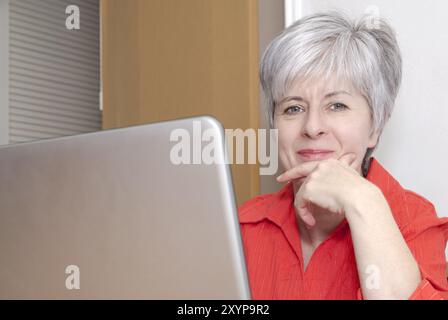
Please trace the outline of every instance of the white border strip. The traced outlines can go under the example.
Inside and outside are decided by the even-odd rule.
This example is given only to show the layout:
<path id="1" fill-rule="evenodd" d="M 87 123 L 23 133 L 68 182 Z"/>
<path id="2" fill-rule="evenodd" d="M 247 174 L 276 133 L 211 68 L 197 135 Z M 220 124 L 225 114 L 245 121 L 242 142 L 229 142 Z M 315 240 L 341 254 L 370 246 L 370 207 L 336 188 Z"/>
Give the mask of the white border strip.
<path id="1" fill-rule="evenodd" d="M 289 27 L 293 23 L 301 18 L 303 14 L 302 9 L 302 0 L 284 0 L 284 8 L 285 24 L 285 28 Z"/>

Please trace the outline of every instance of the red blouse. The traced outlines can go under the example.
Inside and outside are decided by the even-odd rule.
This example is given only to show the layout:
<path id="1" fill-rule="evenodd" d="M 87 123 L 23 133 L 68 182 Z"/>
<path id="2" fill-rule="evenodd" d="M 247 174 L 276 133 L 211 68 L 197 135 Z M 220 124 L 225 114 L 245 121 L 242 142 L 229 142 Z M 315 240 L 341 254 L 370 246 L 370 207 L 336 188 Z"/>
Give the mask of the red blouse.
<path id="1" fill-rule="evenodd" d="M 249 278 L 253 299 L 362 299 L 353 246 L 348 223 L 346 219 L 315 250 L 304 273 L 299 230 L 296 223 L 292 184 L 289 184 L 276 193 L 258 196 L 244 203 L 239 209 L 239 218 Z M 445 247 L 448 237 L 448 218 L 438 218 L 433 204 L 421 196 L 402 187 L 373 157 L 366 178 L 380 188 L 388 202 L 401 233 L 419 265 L 423 280 L 409 299 L 448 299 L 448 285 L 446 275 Z"/>

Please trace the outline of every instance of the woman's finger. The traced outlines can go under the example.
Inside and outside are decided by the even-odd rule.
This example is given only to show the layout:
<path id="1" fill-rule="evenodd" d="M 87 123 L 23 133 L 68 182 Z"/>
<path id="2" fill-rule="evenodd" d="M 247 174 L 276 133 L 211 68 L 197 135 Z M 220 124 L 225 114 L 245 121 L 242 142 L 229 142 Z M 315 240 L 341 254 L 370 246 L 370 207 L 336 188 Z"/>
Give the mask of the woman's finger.
<path id="1" fill-rule="evenodd" d="M 358 168 L 362 166 L 362 164 L 360 160 L 357 157 L 355 153 L 348 153 L 343 155 L 338 159 L 338 160 L 350 167 L 357 172 Z"/>
<path id="2" fill-rule="evenodd" d="M 316 223 L 315 219 L 311 212 L 310 212 L 306 206 L 304 207 L 299 207 L 298 212 L 299 215 L 301 219 L 305 222 L 306 226 L 311 227 L 313 227 Z"/>
<path id="3" fill-rule="evenodd" d="M 277 178 L 277 182 L 285 182 L 290 180 L 297 179 L 308 176 L 316 167 L 320 161 L 309 161 L 288 170 L 279 176 Z"/>
<path id="4" fill-rule="evenodd" d="M 347 165 L 348 166 L 352 166 L 354 163 L 356 159 L 356 154 L 354 153 L 347 153 L 340 156 L 338 160 Z"/>
<path id="5" fill-rule="evenodd" d="M 312 213 L 308 208 L 308 206 L 309 202 L 305 200 L 303 193 L 303 189 L 301 188 L 300 188 L 295 197 L 296 201 L 295 202 L 298 214 L 300 219 L 304 222 L 308 229 L 309 228 L 313 227 L 316 223 L 315 219 Z"/>

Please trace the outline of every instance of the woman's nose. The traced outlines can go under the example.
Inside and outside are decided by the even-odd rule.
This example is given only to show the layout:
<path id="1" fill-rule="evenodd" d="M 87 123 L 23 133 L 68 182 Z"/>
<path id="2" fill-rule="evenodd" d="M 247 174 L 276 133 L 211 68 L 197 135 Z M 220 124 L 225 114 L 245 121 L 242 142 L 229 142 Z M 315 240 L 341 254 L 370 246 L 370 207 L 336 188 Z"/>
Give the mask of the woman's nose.
<path id="1" fill-rule="evenodd" d="M 326 134 L 328 129 L 326 125 L 325 120 L 318 110 L 314 110 L 312 111 L 308 111 L 304 121 L 302 131 L 302 135 L 313 139 Z"/>

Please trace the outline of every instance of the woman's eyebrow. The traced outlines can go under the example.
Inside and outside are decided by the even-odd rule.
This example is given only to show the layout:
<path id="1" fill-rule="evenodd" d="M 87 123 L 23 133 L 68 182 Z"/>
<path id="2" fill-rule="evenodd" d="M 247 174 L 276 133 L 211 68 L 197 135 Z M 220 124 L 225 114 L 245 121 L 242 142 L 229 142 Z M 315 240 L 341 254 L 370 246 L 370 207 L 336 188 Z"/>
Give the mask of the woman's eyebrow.
<path id="1" fill-rule="evenodd" d="M 284 98 L 278 103 L 281 104 L 285 102 L 288 102 L 293 100 L 302 102 L 306 102 L 306 100 L 300 96 L 288 96 Z M 337 90 L 339 91 L 335 91 L 327 93 L 324 97 L 326 99 L 337 95 L 344 94 L 352 96 L 348 91 L 342 90 Z"/>
<path id="2" fill-rule="evenodd" d="M 304 102 L 305 102 L 307 101 L 303 98 L 299 96 L 289 96 L 284 98 L 278 103 L 280 104 L 294 100 Z"/>
<path id="3" fill-rule="evenodd" d="M 343 90 L 341 90 L 332 92 L 326 94 L 324 98 L 328 98 L 338 95 L 342 94 L 346 94 L 351 96 L 352 95 L 348 92 Z"/>

